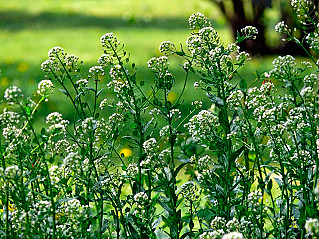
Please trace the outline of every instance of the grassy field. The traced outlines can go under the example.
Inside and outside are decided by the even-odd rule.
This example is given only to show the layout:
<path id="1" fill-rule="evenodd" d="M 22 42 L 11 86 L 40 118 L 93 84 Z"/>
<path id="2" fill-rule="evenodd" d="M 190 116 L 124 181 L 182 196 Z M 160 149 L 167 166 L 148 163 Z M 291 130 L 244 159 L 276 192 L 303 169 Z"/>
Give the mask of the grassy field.
<path id="1" fill-rule="evenodd" d="M 144 1 L 120 0 L 116 1 L 106 0 L 102 1 L 86 0 L 66 0 L 62 1 L 56 0 L 38 0 L 8 1 L 0 0 L 0 43 L 1 47 L 0 56 L 0 66 L 2 70 L 2 76 L 7 78 L 1 81 L 1 85 L 13 84 L 21 84 L 21 80 L 33 82 L 37 82 L 40 77 L 39 66 L 47 57 L 48 50 L 57 45 L 62 46 L 68 53 L 77 55 L 85 62 L 87 68 L 95 64 L 102 51 L 99 39 L 105 32 L 113 32 L 125 44 L 127 51 L 131 53 L 131 58 L 143 71 L 146 65 L 146 61 L 151 57 L 159 54 L 157 49 L 160 43 L 165 40 L 171 40 L 177 44 L 185 42 L 189 33 L 187 20 L 190 14 L 199 11 L 208 15 L 222 36 L 226 44 L 231 41 L 231 36 L 225 21 L 217 9 L 207 1 L 187 0 L 180 0 L 170 1 L 166 0 Z"/>

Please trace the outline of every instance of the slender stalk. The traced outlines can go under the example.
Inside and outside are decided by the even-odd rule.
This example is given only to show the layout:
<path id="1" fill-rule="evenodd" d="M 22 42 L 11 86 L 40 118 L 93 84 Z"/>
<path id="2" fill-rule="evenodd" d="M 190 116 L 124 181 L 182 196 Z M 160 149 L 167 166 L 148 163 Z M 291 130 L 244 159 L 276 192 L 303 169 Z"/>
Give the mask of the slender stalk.
<path id="1" fill-rule="evenodd" d="M 5 199 L 4 203 L 5 209 L 5 239 L 9 239 L 9 204 L 9 184 L 7 180 L 5 180 Z M 4 170 L 6 169 L 6 164 L 2 148 L 3 150 L 2 140 L 0 136 L 0 154 L 3 171 Z"/>
<path id="2" fill-rule="evenodd" d="M 41 146 L 41 144 L 31 122 L 31 118 L 32 116 L 35 112 L 35 110 L 33 110 L 32 114 L 29 116 L 25 111 L 22 105 L 21 104 L 19 105 L 23 112 L 26 117 L 28 125 L 29 125 L 36 142 L 39 147 L 41 153 L 41 157 L 44 164 L 48 179 L 50 199 L 52 210 L 52 231 L 53 229 L 52 235 L 52 239 L 55 239 L 56 237 L 56 217 L 55 204 L 52 187 L 50 175 L 48 166 L 45 160 L 45 154 Z M 46 98 L 42 97 L 38 104 L 38 105 Z"/>

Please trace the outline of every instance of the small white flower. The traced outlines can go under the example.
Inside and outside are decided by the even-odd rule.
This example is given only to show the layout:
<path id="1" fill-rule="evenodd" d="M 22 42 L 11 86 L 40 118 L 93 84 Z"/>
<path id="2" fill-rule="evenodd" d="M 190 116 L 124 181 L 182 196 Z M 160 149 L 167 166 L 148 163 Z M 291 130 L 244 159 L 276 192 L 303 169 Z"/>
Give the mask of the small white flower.
<path id="1" fill-rule="evenodd" d="M 231 232 L 226 234 L 221 238 L 224 239 L 244 239 L 243 235 L 241 234 L 243 233 L 235 232 Z"/>
<path id="2" fill-rule="evenodd" d="M 53 87 L 53 83 L 49 80 L 43 80 L 39 82 L 38 87 L 37 93 L 42 96 L 45 97 L 47 97 L 53 93 L 52 89 Z"/>
<path id="3" fill-rule="evenodd" d="M 9 104 L 12 104 L 20 102 L 23 96 L 21 89 L 16 86 L 12 86 L 8 88 L 7 88 L 4 93 L 4 99 L 8 101 Z"/>

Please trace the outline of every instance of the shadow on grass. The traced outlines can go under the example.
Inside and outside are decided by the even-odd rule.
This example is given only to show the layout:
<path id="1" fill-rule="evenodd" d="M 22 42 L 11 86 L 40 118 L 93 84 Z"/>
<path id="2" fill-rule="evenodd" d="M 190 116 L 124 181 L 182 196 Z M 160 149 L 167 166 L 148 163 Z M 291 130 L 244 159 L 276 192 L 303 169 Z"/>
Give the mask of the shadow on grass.
<path id="1" fill-rule="evenodd" d="M 17 11 L 0 11 L 0 29 L 12 31 L 18 31 L 24 29 L 32 29 L 67 28 L 74 28 L 79 27 L 83 28 L 87 27 L 114 28 L 128 27 L 141 28 L 175 29 L 188 29 L 188 21 L 186 18 L 178 17 L 174 17 L 170 18 L 168 17 L 154 18 L 150 19 L 134 17 L 121 17 L 99 16 L 85 15 L 70 13 L 62 13 L 44 12 L 37 14 L 32 14 L 27 12 Z M 226 27 L 218 24 L 214 23 L 215 28 Z"/>

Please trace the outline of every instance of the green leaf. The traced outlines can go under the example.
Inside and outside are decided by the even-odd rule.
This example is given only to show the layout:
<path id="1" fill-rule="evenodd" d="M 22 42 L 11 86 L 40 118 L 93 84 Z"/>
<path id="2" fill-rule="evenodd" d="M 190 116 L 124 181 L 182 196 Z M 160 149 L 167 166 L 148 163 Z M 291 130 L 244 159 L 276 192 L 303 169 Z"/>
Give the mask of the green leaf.
<path id="1" fill-rule="evenodd" d="M 169 207 L 168 203 L 169 203 L 168 199 L 165 198 L 161 196 L 161 197 L 158 198 L 158 202 L 163 208 L 164 209 L 170 214 L 174 213 L 173 212 L 173 210 Z M 163 219 L 165 222 L 164 218 Z"/>
<path id="2" fill-rule="evenodd" d="M 218 107 L 220 107 L 224 105 L 224 104 L 223 100 L 214 94 L 210 93 L 206 93 L 206 94 L 208 97 L 212 102 L 213 103 Z"/>
<path id="3" fill-rule="evenodd" d="M 175 179 L 180 170 L 187 164 L 190 162 L 186 162 L 181 164 L 175 169 L 173 176 L 173 179 Z"/>
<path id="4" fill-rule="evenodd" d="M 103 88 L 97 92 L 96 97 L 98 98 L 101 93 L 103 92 L 104 88 Z"/>
<path id="5" fill-rule="evenodd" d="M 282 180 L 276 177 L 274 178 L 277 183 L 279 186 L 280 187 L 282 187 L 284 185 Z"/>
<path id="6" fill-rule="evenodd" d="M 90 87 L 85 87 L 87 90 L 92 91 L 95 93 L 96 93 L 96 90 L 94 88 Z"/>
<path id="7" fill-rule="evenodd" d="M 164 216 L 162 216 L 162 220 L 164 221 L 166 225 L 170 225 L 171 224 L 171 220 L 170 220 Z"/>
<path id="8" fill-rule="evenodd" d="M 68 92 L 67 91 L 63 89 L 60 89 L 58 90 L 67 96 L 69 96 Z"/>
<path id="9" fill-rule="evenodd" d="M 161 223 L 163 219 L 162 220 L 162 216 L 159 217 L 159 218 L 152 223 L 152 229 L 156 229 L 160 223 Z"/>
<path id="10" fill-rule="evenodd" d="M 244 144 L 242 147 L 241 147 L 230 155 L 230 161 L 235 161 L 241 154 L 245 148 Z"/>
<path id="11" fill-rule="evenodd" d="M 246 80 L 242 78 L 239 83 L 239 85 L 242 90 L 246 90 L 247 88 L 247 84 Z"/>
<path id="12" fill-rule="evenodd" d="M 145 133 L 146 131 L 152 123 L 154 119 L 153 117 L 143 128 L 142 133 Z"/>
<path id="13" fill-rule="evenodd" d="M 80 97 L 83 93 L 84 92 L 80 92 L 74 99 L 75 102 L 80 99 Z"/>
<path id="14" fill-rule="evenodd" d="M 140 237 L 138 233 L 129 221 L 128 223 L 127 223 L 131 234 L 132 238 L 136 239 L 140 239 Z"/>
<path id="15" fill-rule="evenodd" d="M 269 192 L 270 194 L 272 189 L 273 184 L 271 179 L 270 179 L 267 185 L 267 189 Z"/>
<path id="16" fill-rule="evenodd" d="M 201 209 L 197 211 L 197 213 L 198 217 L 203 219 L 207 221 L 212 221 L 210 220 L 216 216 L 216 215 L 211 209 L 207 208 L 203 209 Z"/>
<path id="17" fill-rule="evenodd" d="M 217 183 L 215 187 L 216 193 L 216 197 L 220 198 L 224 198 L 225 196 L 225 191 L 223 187 L 222 187 L 218 184 Z"/>

